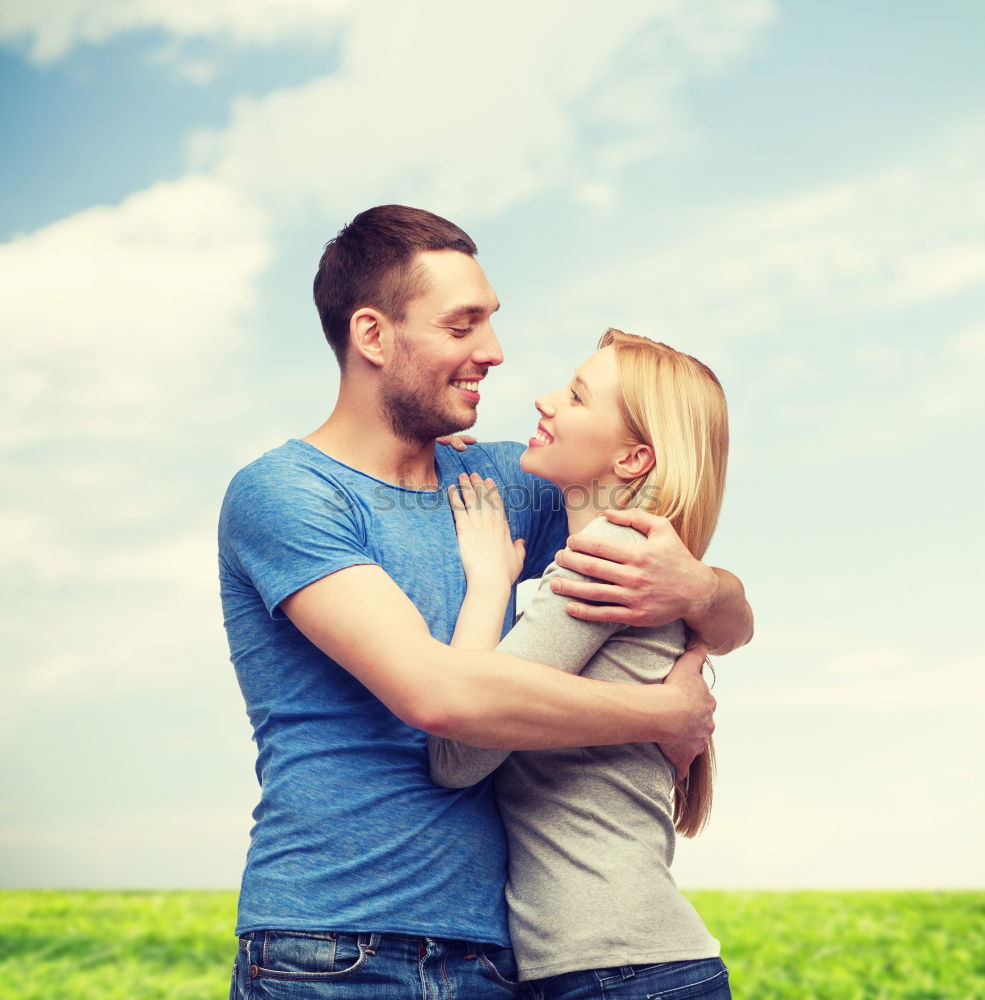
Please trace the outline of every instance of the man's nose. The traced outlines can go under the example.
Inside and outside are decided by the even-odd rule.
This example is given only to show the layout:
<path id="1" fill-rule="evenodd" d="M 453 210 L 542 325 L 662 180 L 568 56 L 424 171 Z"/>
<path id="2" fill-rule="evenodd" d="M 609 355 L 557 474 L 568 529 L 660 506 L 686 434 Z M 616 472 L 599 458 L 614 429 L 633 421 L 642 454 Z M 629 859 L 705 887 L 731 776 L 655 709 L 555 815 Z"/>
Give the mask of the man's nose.
<path id="1" fill-rule="evenodd" d="M 500 365 L 503 361 L 504 355 L 500 343 L 491 325 L 487 324 L 482 336 L 475 346 L 472 357 L 475 363 L 490 366 Z"/>

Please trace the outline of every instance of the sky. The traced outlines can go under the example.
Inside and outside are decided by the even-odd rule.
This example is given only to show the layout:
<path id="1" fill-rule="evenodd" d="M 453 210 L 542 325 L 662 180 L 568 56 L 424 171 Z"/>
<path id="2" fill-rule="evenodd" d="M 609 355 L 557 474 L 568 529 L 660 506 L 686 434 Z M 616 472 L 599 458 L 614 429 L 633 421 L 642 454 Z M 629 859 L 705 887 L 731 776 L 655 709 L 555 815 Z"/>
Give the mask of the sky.
<path id="1" fill-rule="evenodd" d="M 709 831 L 679 848 L 674 872 L 683 887 L 983 887 L 982 700 L 982 433 L 985 428 L 985 8 L 975 1 L 656 0 L 591 3 L 406 4 L 343 0 L 6 0 L 0 9 L 0 277 L 3 616 L 0 715 L 0 885 L 11 887 L 236 887 L 257 795 L 254 746 L 222 633 L 215 567 L 216 514 L 230 476 L 265 450 L 313 430 L 329 413 L 339 381 L 310 297 L 321 247 L 360 209 L 393 201 L 429 208 L 465 227 L 503 304 L 496 326 L 507 360 L 487 381 L 476 431 L 483 440 L 528 439 L 537 421 L 532 398 L 565 382 L 609 325 L 655 337 L 702 359 L 718 373 L 729 399 L 733 443 L 724 511 L 707 559 L 741 576 L 758 622 L 753 644 L 716 662 L 718 787 Z"/>

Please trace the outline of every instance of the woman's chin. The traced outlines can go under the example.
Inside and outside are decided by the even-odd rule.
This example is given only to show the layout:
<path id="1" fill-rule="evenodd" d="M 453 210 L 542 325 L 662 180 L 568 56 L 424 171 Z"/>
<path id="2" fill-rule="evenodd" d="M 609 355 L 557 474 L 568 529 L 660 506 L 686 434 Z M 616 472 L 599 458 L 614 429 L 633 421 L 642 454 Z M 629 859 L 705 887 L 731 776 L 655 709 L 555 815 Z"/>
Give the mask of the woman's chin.
<path id="1" fill-rule="evenodd" d="M 519 463 L 522 470 L 528 474 L 549 481 L 562 488 L 564 484 L 559 482 L 557 477 L 552 474 L 550 464 L 541 460 L 540 448 L 528 448 L 520 456 Z"/>
<path id="2" fill-rule="evenodd" d="M 528 447 L 521 455 L 519 461 L 521 469 L 529 474 L 534 475 L 546 479 L 551 479 L 550 472 L 550 465 L 542 460 L 540 453 L 541 448 L 537 447 Z"/>

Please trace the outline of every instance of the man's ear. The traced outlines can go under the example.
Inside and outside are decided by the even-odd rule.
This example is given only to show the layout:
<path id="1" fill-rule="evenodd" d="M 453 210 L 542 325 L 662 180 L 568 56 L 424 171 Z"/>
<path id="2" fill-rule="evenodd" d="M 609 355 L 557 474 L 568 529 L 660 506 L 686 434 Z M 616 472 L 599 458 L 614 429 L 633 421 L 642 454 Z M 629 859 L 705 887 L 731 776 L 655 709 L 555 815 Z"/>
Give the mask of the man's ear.
<path id="1" fill-rule="evenodd" d="M 363 307 L 354 312 L 350 318 L 349 337 L 351 350 L 376 367 L 382 367 L 389 352 L 388 349 L 391 341 L 392 327 L 385 315 L 372 307 Z"/>
<path id="2" fill-rule="evenodd" d="M 632 444 L 624 447 L 617 455 L 613 470 L 618 477 L 627 481 L 633 480 L 649 472 L 655 464 L 655 455 L 652 447 L 645 444 Z"/>

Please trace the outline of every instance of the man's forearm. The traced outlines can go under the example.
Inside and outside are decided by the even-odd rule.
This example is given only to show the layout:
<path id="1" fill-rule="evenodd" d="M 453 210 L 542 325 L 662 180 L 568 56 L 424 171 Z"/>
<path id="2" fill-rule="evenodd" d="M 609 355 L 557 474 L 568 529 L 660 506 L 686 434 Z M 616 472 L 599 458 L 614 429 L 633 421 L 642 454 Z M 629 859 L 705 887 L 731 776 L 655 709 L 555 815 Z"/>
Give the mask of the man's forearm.
<path id="1" fill-rule="evenodd" d="M 716 582 L 714 594 L 707 604 L 685 617 L 686 623 L 693 634 L 706 645 L 710 653 L 723 655 L 749 642 L 753 634 L 753 616 L 751 608 L 746 599 L 742 583 L 735 575 L 726 570 L 712 567 Z"/>
<path id="2" fill-rule="evenodd" d="M 685 739 L 710 733 L 714 702 L 699 676 L 693 683 L 654 685 L 622 685 L 567 674 L 545 665 L 497 653 L 453 651 L 436 642 L 421 667 L 422 675 L 436 670 L 441 682 L 429 688 L 434 694 L 421 705 L 412 724 L 431 733 L 475 746 L 510 749 L 540 749 Z M 452 658 L 449 666 L 443 664 L 446 654 Z"/>
<path id="3" fill-rule="evenodd" d="M 684 654 L 693 670 L 681 671 L 681 659 L 661 685 L 624 685 L 572 676 L 548 666 L 494 652 L 454 650 L 431 637 L 419 612 L 378 566 L 353 566 L 314 583 L 281 602 L 284 612 L 311 642 L 351 673 L 403 721 L 416 728 L 476 746 L 525 749 L 704 738 L 711 732 L 714 701 L 700 675 L 700 657 Z"/>

